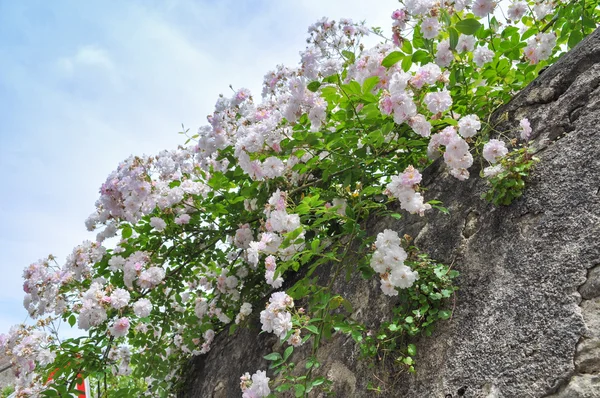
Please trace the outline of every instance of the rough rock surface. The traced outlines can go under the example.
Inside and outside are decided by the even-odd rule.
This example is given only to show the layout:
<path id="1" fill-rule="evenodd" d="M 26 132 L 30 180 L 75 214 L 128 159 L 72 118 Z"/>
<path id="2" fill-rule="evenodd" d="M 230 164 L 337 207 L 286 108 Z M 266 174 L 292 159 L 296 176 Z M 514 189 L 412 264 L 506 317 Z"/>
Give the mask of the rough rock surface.
<path id="1" fill-rule="evenodd" d="M 528 117 L 534 130 L 534 145 L 541 160 L 530 177 L 524 196 L 508 207 L 495 207 L 479 199 L 486 186 L 477 176 L 461 183 L 448 175 L 441 162 L 436 162 L 425 172 L 426 198 L 441 200 L 450 211 L 450 216 L 434 211 L 424 217 L 408 216 L 401 219 L 372 220 L 371 230 L 374 235 L 387 227 L 415 237 L 415 244 L 436 260 L 454 265 L 461 273 L 453 318 L 439 325 L 433 336 L 417 340 L 417 374 L 391 374 L 358 360 L 356 348 L 352 340 L 340 335 L 325 344 L 319 354 L 322 364 L 321 373 L 333 380 L 333 391 L 337 397 L 458 397 L 512 398 L 527 397 L 600 398 L 600 186 L 600 31 L 597 31 L 544 73 L 495 115 L 495 120 L 501 120 L 500 130 L 517 127 L 519 118 Z M 240 330 L 233 336 L 219 335 L 208 355 L 194 359 L 190 365 L 188 382 L 180 397 L 240 397 L 239 377 L 244 373 L 268 368 L 268 363 L 261 357 L 279 346 L 272 334 L 258 334 L 260 325 L 254 317 L 253 330 Z M 390 301 L 380 293 L 377 280 L 365 281 L 357 276 L 347 283 L 343 281 L 337 287 L 354 305 L 355 317 L 366 322 L 383 320 L 390 315 Z M 368 382 L 381 388 L 380 395 L 368 389 Z M 299 354 L 294 361 L 303 364 Z"/>

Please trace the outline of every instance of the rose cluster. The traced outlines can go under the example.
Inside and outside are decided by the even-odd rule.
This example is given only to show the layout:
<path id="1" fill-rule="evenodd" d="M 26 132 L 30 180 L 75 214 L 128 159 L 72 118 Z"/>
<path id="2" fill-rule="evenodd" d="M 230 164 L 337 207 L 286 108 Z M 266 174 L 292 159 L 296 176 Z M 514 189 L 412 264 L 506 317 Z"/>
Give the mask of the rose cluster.
<path id="1" fill-rule="evenodd" d="M 381 276 L 381 288 L 384 294 L 391 296 L 395 296 L 399 294 L 397 288 L 405 289 L 411 287 L 418 278 L 418 273 L 414 271 L 403 263 L 407 258 L 407 254 L 401 246 L 401 240 L 396 231 L 387 229 L 378 234 L 375 244 L 376 249 L 371 259 L 370 266 Z"/>

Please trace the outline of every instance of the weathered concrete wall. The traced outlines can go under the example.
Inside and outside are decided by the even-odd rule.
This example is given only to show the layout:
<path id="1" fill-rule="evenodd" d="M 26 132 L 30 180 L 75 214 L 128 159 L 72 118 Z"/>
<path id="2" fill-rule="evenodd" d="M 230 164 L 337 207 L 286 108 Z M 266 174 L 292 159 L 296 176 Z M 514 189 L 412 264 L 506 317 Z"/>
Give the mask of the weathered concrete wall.
<path id="1" fill-rule="evenodd" d="M 478 198 L 486 188 L 485 182 L 476 177 L 462 183 L 449 176 L 440 162 L 434 163 L 423 176 L 427 199 L 439 199 L 450 209 L 450 216 L 433 211 L 425 217 L 408 216 L 400 220 L 374 220 L 371 227 L 373 235 L 388 227 L 415 237 L 415 244 L 435 259 L 455 266 L 461 273 L 453 318 L 441 324 L 432 337 L 418 339 L 417 374 L 395 373 L 385 364 L 371 368 L 358 359 L 353 341 L 342 335 L 325 344 L 318 354 L 323 364 L 321 371 L 334 381 L 333 389 L 337 397 L 372 397 L 378 395 L 367 389 L 367 382 L 376 382 L 382 389 L 381 397 L 436 397 L 453 396 L 497 398 L 537 397 L 600 398 L 600 34 L 598 30 L 543 74 L 496 115 L 510 116 L 498 129 L 515 128 L 520 118 L 527 116 L 533 126 L 535 145 L 541 160 L 530 178 L 524 197 L 507 207 L 494 207 Z M 219 335 L 210 353 L 193 361 L 190 368 L 190 377 L 182 397 L 240 397 L 239 378 L 243 373 L 268 368 L 268 363 L 262 357 L 277 347 L 275 338 L 268 334 L 257 335 L 261 324 L 254 318 L 253 330 L 240 330 L 233 336 Z M 377 280 L 364 281 L 357 277 L 336 287 L 354 304 L 356 318 L 375 323 L 389 317 L 391 300 L 381 295 Z"/>

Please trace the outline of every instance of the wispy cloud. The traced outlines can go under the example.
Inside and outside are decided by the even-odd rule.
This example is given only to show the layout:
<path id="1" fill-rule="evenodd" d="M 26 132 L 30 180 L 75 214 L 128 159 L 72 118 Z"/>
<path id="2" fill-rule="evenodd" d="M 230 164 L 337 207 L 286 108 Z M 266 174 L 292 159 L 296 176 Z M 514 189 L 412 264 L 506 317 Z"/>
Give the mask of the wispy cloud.
<path id="1" fill-rule="evenodd" d="M 88 69 L 90 68 L 95 69 L 102 69 L 112 71 L 114 67 L 113 63 L 108 54 L 105 50 L 94 45 L 84 45 L 77 50 L 76 54 L 70 57 L 66 57 L 58 59 L 58 66 L 68 73 L 71 74 L 81 68 Z"/>

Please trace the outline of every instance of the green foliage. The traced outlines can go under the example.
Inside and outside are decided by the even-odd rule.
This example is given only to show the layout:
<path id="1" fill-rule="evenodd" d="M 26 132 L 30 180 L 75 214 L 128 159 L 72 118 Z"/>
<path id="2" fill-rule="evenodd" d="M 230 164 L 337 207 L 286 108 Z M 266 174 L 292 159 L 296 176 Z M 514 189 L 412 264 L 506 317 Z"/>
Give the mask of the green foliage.
<path id="1" fill-rule="evenodd" d="M 388 68 L 392 66 L 404 58 L 404 54 L 401 54 L 403 53 L 399 51 L 396 51 L 392 52 L 384 58 L 382 62 L 382 66 Z"/>
<path id="2" fill-rule="evenodd" d="M 525 180 L 529 174 L 535 163 L 539 161 L 538 157 L 533 156 L 527 147 L 523 147 L 512 151 L 502 158 L 499 163 L 502 167 L 502 171 L 497 175 L 492 177 L 487 180 L 491 187 L 488 191 L 482 194 L 482 198 L 496 205 L 507 205 L 511 204 L 513 200 L 522 196 L 525 185 Z"/>
<path id="3" fill-rule="evenodd" d="M 0 398 L 6 398 L 14 392 L 15 390 L 14 386 L 10 385 L 3 387 L 1 391 L 0 389 Z"/>
<path id="4" fill-rule="evenodd" d="M 467 18 L 459 21 L 454 25 L 456 30 L 464 34 L 469 35 L 473 35 L 483 26 L 480 22 L 475 19 L 471 18 Z"/>
<path id="5" fill-rule="evenodd" d="M 451 302 L 457 289 L 453 280 L 460 274 L 450 267 L 432 260 L 425 254 L 419 252 L 417 248 L 412 246 L 407 249 L 410 258 L 404 263 L 419 272 L 419 280 L 410 288 L 399 290 L 399 295 L 396 305 L 392 307 L 392 318 L 381 323 L 376 332 L 370 327 L 352 322 L 342 322 L 336 325 L 336 330 L 345 333 L 350 334 L 359 345 L 363 356 L 372 358 L 385 362 L 387 358 L 392 358 L 394 362 L 410 372 L 415 372 L 417 348 L 411 339 L 417 336 L 431 336 L 438 321 L 447 320 L 451 317 L 453 306 Z"/>

